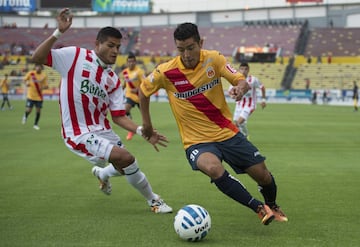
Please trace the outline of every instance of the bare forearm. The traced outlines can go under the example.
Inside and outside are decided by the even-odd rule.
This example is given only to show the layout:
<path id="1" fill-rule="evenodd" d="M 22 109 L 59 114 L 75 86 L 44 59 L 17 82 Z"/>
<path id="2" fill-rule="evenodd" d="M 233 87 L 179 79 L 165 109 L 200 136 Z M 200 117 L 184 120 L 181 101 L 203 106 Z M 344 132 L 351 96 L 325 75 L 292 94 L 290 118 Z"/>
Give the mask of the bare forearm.
<path id="1" fill-rule="evenodd" d="M 150 114 L 150 98 L 145 96 L 140 89 L 139 91 L 140 107 L 142 118 L 143 125 L 146 127 L 152 127 L 151 119 Z"/>
<path id="2" fill-rule="evenodd" d="M 126 130 L 131 132 L 135 133 L 138 126 L 132 120 L 126 116 L 123 116 L 119 117 L 113 117 L 112 119 L 114 123 Z"/>
<path id="3" fill-rule="evenodd" d="M 47 56 L 57 39 L 53 36 L 52 35 L 49 37 L 38 46 L 35 50 L 31 58 L 34 63 L 42 64 L 46 64 L 47 60 Z"/>
<path id="4" fill-rule="evenodd" d="M 57 27 L 58 27 L 53 34 L 40 44 L 35 50 L 32 56 L 32 60 L 34 63 L 45 64 L 46 64 L 48 54 L 55 43 L 62 33 L 69 29 L 72 23 L 72 14 L 71 14 L 69 9 L 67 8 L 63 8 L 59 13 L 59 14 L 56 19 L 57 19 Z"/>

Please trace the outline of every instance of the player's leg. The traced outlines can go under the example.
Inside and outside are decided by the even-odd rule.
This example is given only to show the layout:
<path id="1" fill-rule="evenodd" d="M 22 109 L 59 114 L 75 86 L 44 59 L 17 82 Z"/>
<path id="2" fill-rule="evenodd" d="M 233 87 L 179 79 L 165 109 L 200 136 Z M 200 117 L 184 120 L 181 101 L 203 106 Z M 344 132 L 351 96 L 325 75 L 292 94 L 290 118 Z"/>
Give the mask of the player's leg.
<path id="1" fill-rule="evenodd" d="M 7 95 L 3 94 L 3 99 L 0 109 L 3 110 L 4 110 L 4 106 L 6 101 L 6 96 Z"/>
<path id="2" fill-rule="evenodd" d="M 267 168 L 264 162 L 258 164 L 250 167 L 246 171 L 258 184 L 259 190 L 263 196 L 266 204 L 270 207 L 273 212 L 275 216 L 275 220 L 282 222 L 286 222 L 289 220 L 285 214 L 276 203 L 277 190 L 277 186 L 274 178 Z"/>
<path id="3" fill-rule="evenodd" d="M 172 212 L 172 208 L 167 205 L 160 197 L 159 195 L 153 192 L 151 185 L 146 176 L 140 169 L 138 165 L 137 161 L 133 155 L 129 153 L 126 149 L 114 146 L 110 154 L 109 161 L 113 164 L 116 169 L 125 175 L 128 182 L 130 184 L 141 193 L 143 197 L 147 200 L 148 204 L 153 212 L 158 213 L 168 213 Z"/>
<path id="4" fill-rule="evenodd" d="M 22 124 L 25 124 L 29 115 L 31 112 L 34 105 L 34 101 L 33 101 L 29 99 L 27 99 L 25 108 L 25 112 L 22 119 Z"/>
<path id="5" fill-rule="evenodd" d="M 261 155 L 258 149 L 254 145 L 241 135 L 236 135 L 235 137 L 226 142 L 226 148 L 223 148 L 222 151 L 224 155 L 224 159 L 237 173 L 241 173 L 245 172 L 257 182 L 259 189 L 263 196 L 265 201 L 265 205 L 269 206 L 275 216 L 275 220 L 285 222 L 283 221 L 287 221 L 286 215 L 281 211 L 280 207 L 276 204 L 277 188 L 274 177 L 272 175 L 265 165 L 265 157 Z"/>
<path id="6" fill-rule="evenodd" d="M 129 98 L 126 98 L 125 108 L 126 112 L 126 116 L 131 119 L 132 119 L 131 110 L 134 106 L 135 104 L 136 103 Z M 134 134 L 134 133 L 129 131 L 126 137 L 127 140 L 131 140 L 133 138 Z"/>
<path id="7" fill-rule="evenodd" d="M 40 119 L 42 105 L 43 103 L 43 101 L 36 101 L 35 104 L 36 110 L 36 114 L 33 128 L 37 130 L 41 129 L 40 128 L 38 124 Z"/>
<path id="8" fill-rule="evenodd" d="M 356 98 L 355 97 L 353 102 L 354 104 L 354 111 L 358 111 L 358 99 Z"/>
<path id="9" fill-rule="evenodd" d="M 252 112 L 251 108 L 247 107 L 243 107 L 241 111 L 239 115 L 239 116 L 236 121 L 236 125 L 237 125 L 240 131 L 243 135 L 249 139 L 248 137 L 249 135 L 247 125 L 247 120 L 251 114 Z"/>
<path id="10" fill-rule="evenodd" d="M 229 197 L 243 205 L 251 209 L 255 212 L 260 215 L 261 213 L 261 219 L 263 224 L 267 225 L 273 220 L 274 216 L 270 209 L 260 201 L 256 199 L 250 194 L 242 183 L 238 179 L 234 177 L 226 170 L 224 168 L 219 157 L 221 157 L 221 151 L 213 144 L 201 144 L 192 146 L 186 150 L 187 155 L 189 162 L 194 170 L 199 170 L 211 178 L 211 182 L 215 184 L 220 191 Z"/>
<path id="11" fill-rule="evenodd" d="M 12 110 L 13 108 L 11 105 L 11 104 L 9 100 L 8 94 L 6 94 L 6 101 L 9 109 Z"/>
<path id="12" fill-rule="evenodd" d="M 167 213 L 172 212 L 172 208 L 167 205 L 160 197 L 158 194 L 154 193 L 150 184 L 146 176 L 140 169 L 134 156 L 125 149 L 121 142 L 119 137 L 112 131 L 105 131 L 107 132 L 94 133 L 90 133 L 77 140 L 86 147 L 81 149 L 87 152 L 86 158 L 95 165 L 103 165 L 105 160 L 111 163 L 104 168 L 96 168 L 92 170 L 99 179 L 101 184 L 102 181 L 109 185 L 109 178 L 112 176 L 118 176 L 122 174 L 126 176 L 128 182 L 144 196 L 153 211 L 157 213 Z M 117 145 L 113 144 L 117 142 Z M 110 193 L 111 191 L 111 185 L 110 187 Z"/>

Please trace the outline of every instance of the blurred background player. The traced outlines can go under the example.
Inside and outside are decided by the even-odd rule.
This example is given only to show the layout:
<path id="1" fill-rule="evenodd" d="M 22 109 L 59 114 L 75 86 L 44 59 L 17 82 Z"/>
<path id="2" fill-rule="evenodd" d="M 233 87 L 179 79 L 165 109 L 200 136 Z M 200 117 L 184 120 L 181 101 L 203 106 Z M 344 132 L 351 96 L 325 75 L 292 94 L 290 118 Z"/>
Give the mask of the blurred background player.
<path id="1" fill-rule="evenodd" d="M 131 109 L 136 106 L 139 108 L 139 100 L 138 93 L 139 87 L 142 81 L 145 77 L 145 71 L 138 66 L 137 67 L 137 63 L 136 58 L 134 54 L 130 53 L 127 58 L 127 68 L 124 69 L 121 73 L 122 77 L 124 81 L 123 87 L 125 90 L 125 95 L 126 99 L 125 106 L 126 114 L 131 120 L 132 118 L 131 113 Z M 128 132 L 126 139 L 131 140 L 134 134 L 133 132 Z"/>
<path id="2" fill-rule="evenodd" d="M 33 61 L 47 65 L 59 72 L 61 76 L 60 91 L 60 106 L 62 134 L 65 145 L 70 151 L 86 160 L 92 164 L 92 173 L 100 182 L 100 190 L 105 194 L 110 195 L 112 190 L 110 177 L 125 176 L 129 184 L 139 192 L 146 200 L 152 211 L 156 213 L 169 213 L 173 210 L 153 191 L 150 183 L 145 175 L 141 170 L 136 159 L 123 145 L 120 138 L 113 130 L 107 115 L 111 116 L 113 123 L 129 131 L 142 135 L 142 126 L 137 125 L 127 117 L 124 107 L 124 96 L 120 81 L 117 75 L 112 69 L 120 50 L 122 35 L 118 29 L 111 27 L 105 27 L 99 30 L 94 43 L 96 48 L 92 50 L 74 46 L 69 46 L 58 49 L 52 48 L 59 37 L 70 28 L 72 21 L 72 16 L 68 9 L 64 8 L 57 17 L 57 25 L 58 29 L 38 46 L 31 57 Z M 148 140 L 158 151 L 157 144 L 166 146 L 167 138 L 155 131 Z"/>
<path id="3" fill-rule="evenodd" d="M 353 94 L 352 98 L 353 98 L 354 111 L 358 111 L 358 102 L 359 96 L 357 82 L 355 81 L 353 81 Z"/>
<path id="4" fill-rule="evenodd" d="M 9 91 L 9 87 L 8 74 L 5 74 L 0 86 L 1 87 L 2 97 L 3 95 L 3 100 L 1 106 L 1 110 L 4 110 L 5 103 L 7 103 L 7 105 L 10 110 L 13 109 L 13 108 L 10 103 L 8 96 Z"/>
<path id="5" fill-rule="evenodd" d="M 239 68 L 239 72 L 245 76 L 248 83 L 251 89 L 243 96 L 241 100 L 236 102 L 235 108 L 233 116 L 233 120 L 240 131 L 245 137 L 249 138 L 248 130 L 247 125 L 247 121 L 251 114 L 255 111 L 257 104 L 257 95 L 256 90 L 259 88 L 261 91 L 262 102 L 260 103 L 262 108 L 266 108 L 266 91 L 264 86 L 257 77 L 248 74 L 250 70 L 248 63 L 241 63 Z"/>
<path id="6" fill-rule="evenodd" d="M 39 122 L 41 110 L 43 103 L 43 99 L 42 90 L 48 88 L 48 78 L 47 74 L 43 70 L 43 64 L 36 64 L 35 69 L 30 71 L 25 75 L 24 80 L 26 84 L 27 90 L 27 94 L 26 107 L 24 115 L 22 119 L 22 124 L 25 124 L 29 115 L 31 112 L 34 105 L 36 109 L 36 114 L 33 129 L 39 130 L 40 128 L 38 124 Z"/>

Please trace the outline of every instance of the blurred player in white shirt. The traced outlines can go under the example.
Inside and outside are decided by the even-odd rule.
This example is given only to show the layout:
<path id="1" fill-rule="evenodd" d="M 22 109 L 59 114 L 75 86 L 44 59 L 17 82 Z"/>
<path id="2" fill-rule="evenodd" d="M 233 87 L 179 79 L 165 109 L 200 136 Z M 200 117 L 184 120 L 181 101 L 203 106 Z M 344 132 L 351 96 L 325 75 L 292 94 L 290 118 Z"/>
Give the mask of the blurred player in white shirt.
<path id="1" fill-rule="evenodd" d="M 249 74 L 250 69 L 248 63 L 241 63 L 239 68 L 239 72 L 245 76 L 248 83 L 251 89 L 243 96 L 241 100 L 236 102 L 236 104 L 233 116 L 233 120 L 238 127 L 241 133 L 247 137 L 249 136 L 248 131 L 247 125 L 247 121 L 250 115 L 255 111 L 257 103 L 257 97 L 256 90 L 259 88 L 261 91 L 262 100 L 260 104 L 262 108 L 266 108 L 266 91 L 264 86 L 259 79 Z"/>

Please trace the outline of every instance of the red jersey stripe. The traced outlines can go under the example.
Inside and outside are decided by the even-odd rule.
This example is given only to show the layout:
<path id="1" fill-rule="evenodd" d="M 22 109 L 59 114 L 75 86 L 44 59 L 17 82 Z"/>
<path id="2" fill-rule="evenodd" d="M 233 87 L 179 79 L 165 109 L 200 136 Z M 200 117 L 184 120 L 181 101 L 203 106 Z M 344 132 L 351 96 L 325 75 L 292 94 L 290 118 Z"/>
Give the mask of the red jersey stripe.
<path id="1" fill-rule="evenodd" d="M 74 81 L 74 75 L 76 63 L 79 56 L 80 50 L 81 49 L 77 47 L 75 57 L 72 65 L 68 73 L 68 77 L 67 79 L 68 83 L 67 88 L 68 88 L 68 92 L 67 92 L 70 116 L 74 135 L 78 135 L 81 134 L 80 128 L 77 121 L 77 117 L 75 109 L 74 92 L 73 93 L 74 85 L 73 87 Z"/>
<path id="2" fill-rule="evenodd" d="M 75 150 L 79 150 L 80 151 L 88 156 L 93 156 L 86 148 L 85 144 L 81 144 L 83 143 L 75 144 L 77 143 L 73 142 L 69 137 L 66 142 Z"/>
<path id="3" fill-rule="evenodd" d="M 31 77 L 34 84 L 37 92 L 41 100 L 43 100 L 43 98 L 40 86 L 38 81 L 37 80 L 37 79 L 34 73 L 31 73 Z"/>
<path id="4" fill-rule="evenodd" d="M 207 99 L 202 92 L 198 94 L 191 97 L 187 98 L 188 101 L 193 104 L 195 108 L 204 114 L 212 121 L 220 127 L 223 128 L 229 127 L 231 123 L 226 117 L 224 117 L 220 110 L 210 102 L 208 98 Z M 164 75 L 173 83 L 178 92 L 185 92 L 191 90 L 195 88 L 190 82 L 186 83 L 181 83 L 177 86 L 176 82 L 183 81 L 187 81 L 187 79 L 183 73 L 177 68 L 164 72 Z"/>

